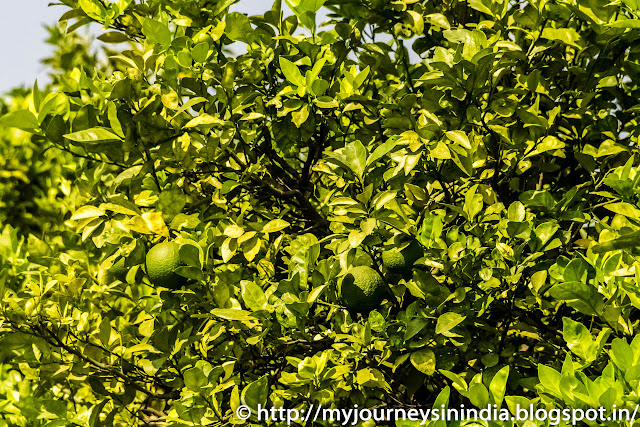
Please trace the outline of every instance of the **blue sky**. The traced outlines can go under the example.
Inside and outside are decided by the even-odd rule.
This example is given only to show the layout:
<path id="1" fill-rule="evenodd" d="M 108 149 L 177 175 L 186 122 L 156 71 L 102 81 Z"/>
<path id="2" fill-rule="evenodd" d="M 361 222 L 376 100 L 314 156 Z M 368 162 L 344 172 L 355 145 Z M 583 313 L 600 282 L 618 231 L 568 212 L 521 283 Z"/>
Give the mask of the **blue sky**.
<path id="1" fill-rule="evenodd" d="M 44 84 L 47 80 L 46 69 L 39 61 L 50 53 L 50 47 L 44 43 L 47 33 L 42 25 L 54 23 L 68 8 L 61 6 L 47 6 L 50 2 L 46 0 L 0 0 L 0 56 L 3 60 L 3 64 L 0 68 L 0 93 L 4 93 L 12 88 L 22 85 L 31 87 L 35 79 Z M 260 14 L 269 9 L 272 2 L 268 0 L 241 0 L 239 4 L 232 6 L 232 10 L 251 14 Z"/>
<path id="2" fill-rule="evenodd" d="M 5 0 L 0 2 L 0 56 L 3 60 L 3 65 L 0 69 L 0 92 L 4 92 L 12 88 L 24 84 L 30 87 L 36 78 L 42 79 L 45 75 L 44 66 L 39 63 L 40 58 L 46 57 L 49 49 L 44 40 L 47 36 L 47 32 L 43 27 L 43 23 L 53 23 L 65 10 L 61 7 L 47 7 L 48 1 L 44 0 Z"/>

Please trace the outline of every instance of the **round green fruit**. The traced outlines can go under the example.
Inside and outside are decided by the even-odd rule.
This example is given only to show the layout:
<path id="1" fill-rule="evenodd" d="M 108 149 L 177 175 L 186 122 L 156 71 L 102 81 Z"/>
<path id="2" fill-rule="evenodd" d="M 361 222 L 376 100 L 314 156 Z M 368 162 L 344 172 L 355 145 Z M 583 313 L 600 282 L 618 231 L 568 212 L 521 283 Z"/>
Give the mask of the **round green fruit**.
<path id="1" fill-rule="evenodd" d="M 370 267 L 366 266 L 358 266 L 351 269 L 345 276 L 342 281 L 340 290 L 341 298 L 349 310 L 360 313 L 368 312 L 380 306 L 386 295 L 386 289 L 384 280 L 377 271 Z"/>
<path id="2" fill-rule="evenodd" d="M 382 252 L 382 262 L 384 266 L 390 273 L 399 274 L 406 274 L 411 273 L 412 269 L 414 263 L 423 256 L 423 250 L 421 245 L 414 239 L 410 244 L 402 248 L 395 248 Z"/>
<path id="3" fill-rule="evenodd" d="M 179 254 L 180 245 L 175 242 L 163 242 L 152 247 L 147 253 L 145 262 L 148 276 L 152 284 L 172 289 L 178 289 L 187 283 L 187 279 L 174 271 L 183 264 L 180 259 Z"/>

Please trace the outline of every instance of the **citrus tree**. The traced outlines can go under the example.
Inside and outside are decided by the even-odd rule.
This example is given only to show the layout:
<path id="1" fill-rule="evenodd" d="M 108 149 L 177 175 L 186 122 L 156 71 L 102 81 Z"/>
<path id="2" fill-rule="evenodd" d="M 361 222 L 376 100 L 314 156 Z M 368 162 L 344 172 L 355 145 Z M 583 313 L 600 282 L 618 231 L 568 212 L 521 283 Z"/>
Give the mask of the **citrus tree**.
<path id="1" fill-rule="evenodd" d="M 22 230 L 7 218 L 1 243 L 2 332 L 12 339 L 14 372 L 33 382 L 38 399 L 28 402 L 37 418 L 22 418 L 22 425 L 218 425 L 258 423 L 255 410 L 261 407 L 398 408 L 495 405 L 515 412 L 516 405 L 556 408 L 628 407 L 638 401 L 640 342 L 635 336 L 640 305 L 637 265 L 640 212 L 637 143 L 640 5 L 632 0 L 549 1 L 286 0 L 293 13 L 287 16 L 280 0 L 254 17 L 232 11 L 235 1 L 61 0 L 68 9 L 60 19 L 68 33 L 95 21 L 103 28 L 98 40 L 110 44 L 108 65 L 59 67 L 51 87 L 31 91 L 28 108 L 14 109 L 0 117 L 0 124 L 31 133 L 31 144 L 74 157 L 65 170 L 72 174 L 61 196 L 65 208 L 58 232 Z M 235 416 L 242 404 L 255 412 L 247 422 Z M 330 12 L 323 26 L 315 17 L 322 5 Z"/>

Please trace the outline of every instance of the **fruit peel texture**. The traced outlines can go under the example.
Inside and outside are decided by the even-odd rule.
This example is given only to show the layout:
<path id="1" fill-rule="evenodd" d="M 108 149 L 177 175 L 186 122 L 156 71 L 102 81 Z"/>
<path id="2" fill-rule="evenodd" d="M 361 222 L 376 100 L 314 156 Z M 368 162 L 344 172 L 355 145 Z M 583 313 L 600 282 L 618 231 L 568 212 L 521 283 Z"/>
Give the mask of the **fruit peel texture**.
<path id="1" fill-rule="evenodd" d="M 341 288 L 341 296 L 345 304 L 350 310 L 361 313 L 370 311 L 376 308 L 381 304 L 385 297 L 386 291 L 384 280 L 377 271 L 370 267 L 366 266 L 358 266 L 351 269 L 345 276 L 342 281 Z"/>
<path id="2" fill-rule="evenodd" d="M 171 289 L 175 289 L 179 288 L 186 283 L 186 278 L 174 272 L 175 270 L 183 264 L 180 260 L 179 253 L 180 245 L 174 242 L 165 242 L 157 245 L 150 249 L 147 254 L 146 261 L 147 273 L 151 281 L 154 285 L 166 287 Z"/>

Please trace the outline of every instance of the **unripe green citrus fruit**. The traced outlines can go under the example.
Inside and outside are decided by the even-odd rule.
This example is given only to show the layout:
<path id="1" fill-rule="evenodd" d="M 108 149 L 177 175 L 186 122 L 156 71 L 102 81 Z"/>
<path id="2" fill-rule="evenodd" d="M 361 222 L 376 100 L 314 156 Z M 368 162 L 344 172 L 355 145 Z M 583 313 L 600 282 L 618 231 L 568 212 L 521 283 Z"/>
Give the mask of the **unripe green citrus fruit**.
<path id="1" fill-rule="evenodd" d="M 341 298 L 349 310 L 360 313 L 368 312 L 380 306 L 385 297 L 386 293 L 385 282 L 378 272 L 372 268 L 367 266 L 358 266 L 351 269 L 345 276 L 342 281 L 340 290 Z"/>
<path id="2" fill-rule="evenodd" d="M 415 239 L 408 245 L 401 248 L 395 248 L 382 252 L 382 262 L 384 266 L 390 273 L 399 274 L 407 274 L 411 272 L 414 263 L 423 256 L 423 250 L 421 245 Z"/>
<path id="3" fill-rule="evenodd" d="M 181 276 L 174 271 L 183 264 L 180 259 L 179 254 L 180 245 L 175 242 L 163 242 L 152 247 L 147 253 L 145 262 L 148 276 L 152 284 L 169 288 L 170 289 L 178 289 L 187 283 L 187 278 Z"/>

